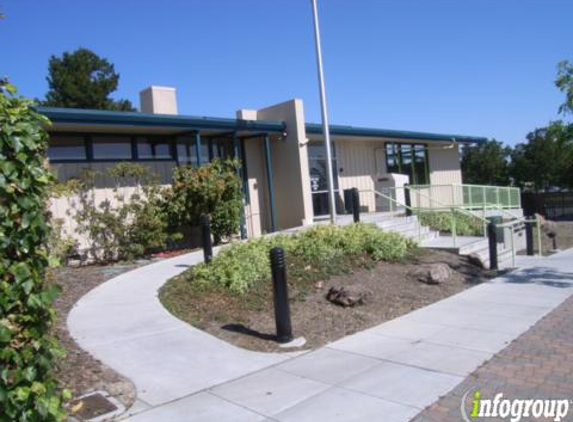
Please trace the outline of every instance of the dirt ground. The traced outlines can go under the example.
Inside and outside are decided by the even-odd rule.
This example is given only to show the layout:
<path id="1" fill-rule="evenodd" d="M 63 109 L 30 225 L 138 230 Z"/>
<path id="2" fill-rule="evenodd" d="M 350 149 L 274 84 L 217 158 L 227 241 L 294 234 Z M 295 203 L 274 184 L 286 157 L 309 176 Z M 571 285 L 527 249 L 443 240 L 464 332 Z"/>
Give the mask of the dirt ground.
<path id="1" fill-rule="evenodd" d="M 77 268 L 66 267 L 48 270 L 48 282 L 59 284 L 63 290 L 54 303 L 57 314 L 57 321 L 54 329 L 54 333 L 67 353 L 66 358 L 57 362 L 55 370 L 60 386 L 71 390 L 74 398 L 96 390 L 104 390 L 108 392 L 126 406 L 130 406 L 133 402 L 135 397 L 135 390 L 133 384 L 128 380 L 121 376 L 80 348 L 71 337 L 68 331 L 66 323 L 67 317 L 74 304 L 85 294 L 102 283 L 114 277 L 137 267 L 134 263 L 127 265 L 95 266 L 88 266 Z"/>
<path id="2" fill-rule="evenodd" d="M 405 263 L 378 263 L 368 268 L 361 268 L 349 273 L 333 277 L 328 280 L 312 284 L 310 289 L 299 290 L 296 286 L 289 285 L 293 333 L 295 337 L 303 336 L 306 340 L 305 349 L 315 348 L 345 336 L 395 318 L 459 292 L 483 281 L 489 277 L 488 273 L 468 263 L 467 259 L 447 252 L 422 250 L 419 255 Z M 269 288 L 254 299 L 261 306 L 252 306 L 253 298 L 238 298 L 220 291 L 214 292 L 192 291 L 186 278 L 177 277 L 162 289 L 160 297 L 168 309 L 181 319 L 237 346 L 256 351 L 283 351 L 274 340 L 275 324 L 272 302 L 272 293 Z M 358 285 L 372 294 L 366 304 L 350 308 L 344 308 L 331 303 L 324 298 L 330 287 Z M 410 273 L 421 265 L 436 262 L 447 263 L 453 270 L 453 276 L 441 285 L 430 285 L 420 282 Z"/>

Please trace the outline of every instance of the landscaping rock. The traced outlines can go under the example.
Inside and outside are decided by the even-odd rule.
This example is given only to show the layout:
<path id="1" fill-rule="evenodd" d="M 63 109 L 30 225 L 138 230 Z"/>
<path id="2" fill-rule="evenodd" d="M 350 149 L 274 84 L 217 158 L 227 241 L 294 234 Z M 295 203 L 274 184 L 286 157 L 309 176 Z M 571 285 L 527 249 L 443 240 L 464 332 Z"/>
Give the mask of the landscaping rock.
<path id="1" fill-rule="evenodd" d="M 326 295 L 326 299 L 332 303 L 344 307 L 351 307 L 365 304 L 371 296 L 371 292 L 358 286 L 346 286 L 344 287 L 331 287 Z"/>
<path id="2" fill-rule="evenodd" d="M 486 266 L 479 254 L 475 253 L 472 253 L 467 256 L 468 260 L 469 263 L 479 268 L 484 269 L 486 268 Z"/>
<path id="3" fill-rule="evenodd" d="M 452 270 L 448 264 L 442 263 L 433 263 L 418 268 L 413 271 L 412 274 L 415 277 L 421 282 L 433 285 L 440 284 L 446 281 L 450 278 L 452 274 Z"/>

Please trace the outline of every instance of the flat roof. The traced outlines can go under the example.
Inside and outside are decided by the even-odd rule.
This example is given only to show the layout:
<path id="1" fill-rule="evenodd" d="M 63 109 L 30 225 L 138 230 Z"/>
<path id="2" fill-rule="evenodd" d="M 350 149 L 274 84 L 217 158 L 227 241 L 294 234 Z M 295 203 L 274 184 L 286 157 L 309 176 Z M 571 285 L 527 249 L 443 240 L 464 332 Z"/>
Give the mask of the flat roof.
<path id="1" fill-rule="evenodd" d="M 358 127 L 346 125 L 329 125 L 330 135 L 339 136 L 374 137 L 415 140 L 456 142 L 461 143 L 479 143 L 486 142 L 488 138 L 451 134 L 444 134 L 421 132 L 394 130 L 374 128 Z M 323 134 L 323 130 L 322 125 L 314 123 L 306 123 L 306 130 L 307 134 Z"/>
<path id="2" fill-rule="evenodd" d="M 36 107 L 37 111 L 45 115 L 55 124 L 84 125 L 115 125 L 127 127 L 170 128 L 184 130 L 207 130 L 240 131 L 276 133 L 283 133 L 287 129 L 284 122 L 280 121 L 252 120 L 198 116 L 155 114 L 136 112 L 48 107 Z M 344 125 L 330 125 L 330 134 L 336 136 L 363 137 L 371 137 L 416 140 L 468 143 L 481 143 L 487 141 L 488 138 L 453 134 L 443 134 L 359 127 Z M 306 123 L 306 134 L 323 134 L 322 125 L 314 123 Z"/>

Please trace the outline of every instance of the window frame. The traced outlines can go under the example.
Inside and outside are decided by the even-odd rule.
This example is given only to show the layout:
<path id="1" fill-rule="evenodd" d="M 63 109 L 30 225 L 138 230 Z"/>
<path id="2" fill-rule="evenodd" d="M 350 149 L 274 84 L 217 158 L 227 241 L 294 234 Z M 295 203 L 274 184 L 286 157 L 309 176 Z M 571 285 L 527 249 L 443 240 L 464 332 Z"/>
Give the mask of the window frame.
<path id="1" fill-rule="evenodd" d="M 397 174 L 409 175 L 410 179 L 410 183 L 414 185 L 426 185 L 430 184 L 430 172 L 428 146 L 426 143 L 412 142 L 403 142 L 387 141 L 384 145 L 385 159 L 386 169 L 387 173 L 391 173 L 389 169 L 391 167 L 399 169 L 398 170 Z M 422 147 L 424 154 L 424 183 L 417 183 L 418 176 L 416 170 L 416 152 L 419 152 L 419 147 Z M 406 173 L 403 169 L 404 162 L 403 164 L 402 146 L 407 144 L 410 148 L 410 159 L 411 161 L 409 165 L 410 171 Z M 393 158 L 395 162 L 394 166 L 389 166 L 388 145 L 393 153 Z"/>
<path id="2" fill-rule="evenodd" d="M 70 159 L 53 159 L 48 156 L 49 152 L 50 142 L 48 139 L 48 148 L 46 151 L 46 155 L 50 163 L 81 163 L 88 162 L 90 158 L 88 145 L 88 141 L 84 135 L 85 134 L 70 132 L 55 132 L 54 135 L 65 138 L 66 137 L 70 138 L 74 137 L 75 138 L 79 138 L 83 140 L 83 146 L 85 159 L 76 159 L 78 158 Z M 49 134 L 50 138 L 52 134 Z"/>
<path id="3" fill-rule="evenodd" d="M 84 147 L 86 151 L 86 159 L 61 160 L 57 160 L 50 159 L 49 162 L 54 164 L 77 163 L 97 163 L 120 162 L 174 162 L 178 163 L 177 151 L 175 145 L 176 135 L 167 135 L 163 136 L 154 134 L 150 135 L 142 134 L 124 134 L 120 133 L 98 132 L 87 133 L 83 132 L 49 132 L 48 137 L 63 137 L 70 136 L 80 137 L 84 139 Z M 124 137 L 129 138 L 131 145 L 131 158 L 94 158 L 93 137 Z M 169 140 L 171 154 L 171 158 L 139 158 L 137 146 L 137 137 L 142 137 L 151 138 L 156 137 Z M 50 140 L 48 140 L 48 149 L 50 145 Z"/>

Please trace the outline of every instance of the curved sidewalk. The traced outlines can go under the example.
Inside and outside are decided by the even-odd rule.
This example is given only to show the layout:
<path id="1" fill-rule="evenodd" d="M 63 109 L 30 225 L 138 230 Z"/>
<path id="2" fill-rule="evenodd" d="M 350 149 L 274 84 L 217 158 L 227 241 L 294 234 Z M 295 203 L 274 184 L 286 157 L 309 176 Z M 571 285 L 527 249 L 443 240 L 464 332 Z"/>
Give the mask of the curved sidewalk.
<path id="1" fill-rule="evenodd" d="M 261 353 L 240 349 L 205 333 L 177 319 L 166 310 L 158 299 L 158 290 L 166 281 L 202 260 L 202 250 L 148 265 L 121 275 L 101 285 L 80 299 L 70 313 L 67 322 L 71 334 L 81 347 L 120 373 L 133 381 L 137 391 L 137 404 L 142 407 L 159 405 L 288 359 L 290 355 Z"/>
<path id="2" fill-rule="evenodd" d="M 131 422 L 238 421 L 358 421 L 383 419 L 390 422 L 406 422 L 458 385 L 471 373 L 573 294 L 573 249 L 544 259 L 527 260 L 528 266 L 391 321 L 334 342 L 324 347 L 297 357 L 244 351 L 212 337 L 179 321 L 167 313 L 157 299 L 157 289 L 169 278 L 201 259 L 200 252 L 146 266 L 118 277 L 92 291 L 80 301 L 68 320 L 72 334 L 82 346 L 109 365 L 134 381 L 139 398 L 154 408 L 134 408 Z"/>

